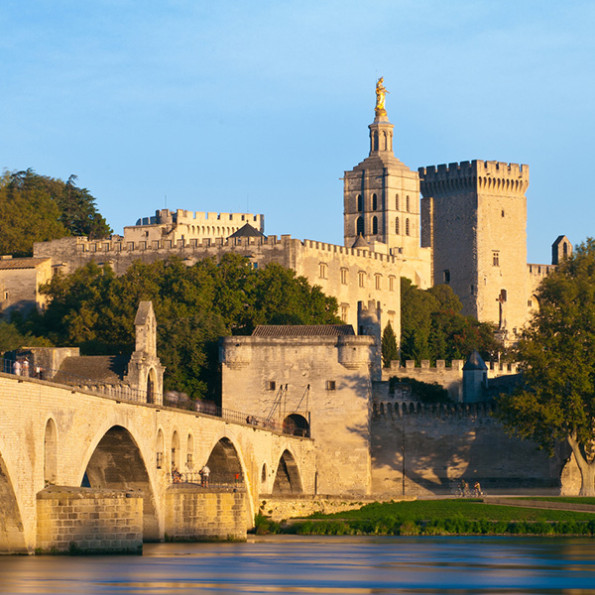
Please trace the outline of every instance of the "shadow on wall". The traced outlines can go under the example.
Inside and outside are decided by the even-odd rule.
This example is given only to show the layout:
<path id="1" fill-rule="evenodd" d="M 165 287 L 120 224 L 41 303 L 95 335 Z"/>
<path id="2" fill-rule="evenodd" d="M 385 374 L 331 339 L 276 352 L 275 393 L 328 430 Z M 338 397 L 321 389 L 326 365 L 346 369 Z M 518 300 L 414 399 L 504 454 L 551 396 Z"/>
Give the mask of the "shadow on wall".
<path id="1" fill-rule="evenodd" d="M 375 494 L 398 496 L 441 494 L 455 494 L 462 478 L 471 484 L 478 480 L 484 489 L 510 491 L 559 487 L 559 480 L 562 463 L 560 459 L 551 460 L 531 442 L 508 436 L 485 408 L 457 406 L 440 408 L 406 407 L 398 409 L 389 403 L 377 408 L 371 424 L 371 445 L 373 488 Z"/>

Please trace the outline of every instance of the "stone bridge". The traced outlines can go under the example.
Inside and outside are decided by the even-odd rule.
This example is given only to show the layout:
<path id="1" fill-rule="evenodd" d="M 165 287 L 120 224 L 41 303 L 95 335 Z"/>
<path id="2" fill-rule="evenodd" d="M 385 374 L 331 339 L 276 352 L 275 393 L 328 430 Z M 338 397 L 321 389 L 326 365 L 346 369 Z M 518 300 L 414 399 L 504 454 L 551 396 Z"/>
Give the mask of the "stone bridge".
<path id="1" fill-rule="evenodd" d="M 0 373 L 0 553 L 32 553 L 36 551 L 132 551 L 142 548 L 142 541 L 171 539 L 242 538 L 253 523 L 259 495 L 281 493 L 315 493 L 315 456 L 312 440 L 270 431 L 244 423 L 233 423 L 211 415 L 152 404 L 129 402 L 37 379 Z M 206 462 L 211 470 L 211 485 L 207 488 L 188 482 L 172 483 L 172 468 L 184 473 L 196 473 Z"/>

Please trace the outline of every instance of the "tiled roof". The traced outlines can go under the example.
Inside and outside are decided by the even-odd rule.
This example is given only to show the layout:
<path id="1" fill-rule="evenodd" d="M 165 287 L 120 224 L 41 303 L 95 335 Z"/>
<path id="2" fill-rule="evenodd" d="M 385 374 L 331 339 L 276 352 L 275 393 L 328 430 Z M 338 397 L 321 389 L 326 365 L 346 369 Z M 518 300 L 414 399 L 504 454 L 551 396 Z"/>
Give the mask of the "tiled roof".
<path id="1" fill-rule="evenodd" d="M 261 325 L 256 327 L 252 334 L 255 337 L 293 337 L 316 336 L 342 336 L 355 334 L 351 325 Z"/>
<path id="2" fill-rule="evenodd" d="M 9 259 L 0 259 L 0 270 L 32 269 L 41 264 L 51 259 L 48 258 L 11 258 Z"/>
<path id="3" fill-rule="evenodd" d="M 248 223 L 246 224 L 229 236 L 229 238 L 252 237 L 257 237 L 261 238 L 266 237 L 263 233 L 258 230 Z"/>
<path id="4" fill-rule="evenodd" d="M 120 355 L 118 356 L 76 356 L 65 358 L 59 370 L 52 380 L 59 383 L 79 385 L 88 381 L 91 383 L 114 384 L 119 384 L 124 376 L 130 355 Z"/>

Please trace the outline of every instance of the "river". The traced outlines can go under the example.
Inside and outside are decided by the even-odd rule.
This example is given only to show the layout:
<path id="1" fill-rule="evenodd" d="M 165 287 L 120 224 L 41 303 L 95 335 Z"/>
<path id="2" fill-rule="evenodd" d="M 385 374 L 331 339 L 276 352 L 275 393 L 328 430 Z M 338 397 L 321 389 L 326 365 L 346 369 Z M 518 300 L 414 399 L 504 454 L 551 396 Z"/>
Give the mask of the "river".
<path id="1" fill-rule="evenodd" d="M 528 593 L 595 593 L 595 540 L 585 538 L 435 537 L 318 537 L 273 536 L 252 538 L 246 543 L 192 544 L 145 544 L 144 556 L 50 557 L 0 557 L 0 594 L 120 594 L 181 595 L 203 593 L 297 594 L 312 593 L 340 594 L 439 593 L 523 594 Z"/>

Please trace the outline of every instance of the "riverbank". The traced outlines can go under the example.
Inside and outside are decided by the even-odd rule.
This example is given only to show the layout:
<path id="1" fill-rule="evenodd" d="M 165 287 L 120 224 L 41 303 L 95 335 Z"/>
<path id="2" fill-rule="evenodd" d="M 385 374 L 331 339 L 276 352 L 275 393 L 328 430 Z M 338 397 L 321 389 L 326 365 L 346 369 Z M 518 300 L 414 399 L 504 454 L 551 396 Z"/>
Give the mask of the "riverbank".
<path id="1" fill-rule="evenodd" d="M 307 535 L 509 535 L 595 536 L 595 508 L 593 499 L 558 499 L 554 498 L 540 499 L 507 498 L 504 504 L 501 499 L 472 499 L 468 498 L 374 503 L 363 506 L 359 509 L 330 514 L 317 513 L 305 518 L 294 518 L 278 524 L 260 515 L 256 518 L 256 534 L 277 533 Z"/>

